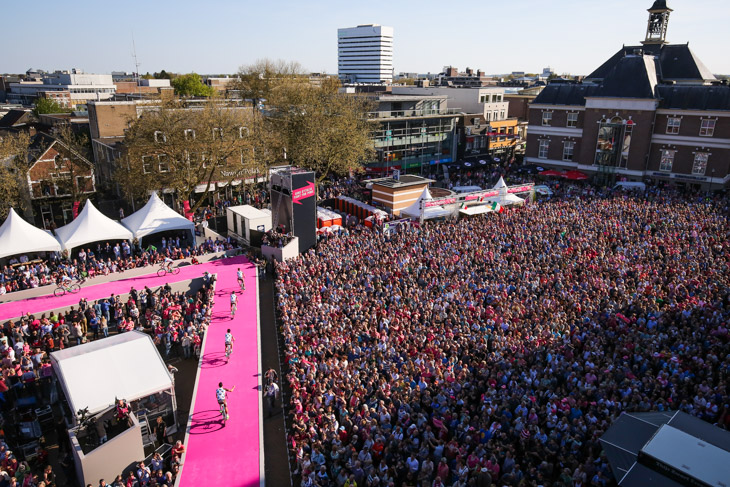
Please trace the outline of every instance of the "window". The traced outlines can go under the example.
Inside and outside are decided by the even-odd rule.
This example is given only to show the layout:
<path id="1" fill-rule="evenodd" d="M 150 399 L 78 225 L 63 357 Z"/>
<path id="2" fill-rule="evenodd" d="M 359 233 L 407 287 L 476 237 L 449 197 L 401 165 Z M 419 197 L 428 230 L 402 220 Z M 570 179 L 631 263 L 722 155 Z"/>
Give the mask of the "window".
<path id="1" fill-rule="evenodd" d="M 487 95 L 481 95 L 480 99 L 480 103 L 488 103 L 489 101 L 489 96 Z"/>
<path id="2" fill-rule="evenodd" d="M 164 133 L 160 131 L 155 131 L 154 134 L 154 140 L 159 143 L 162 142 L 166 142 L 166 137 Z"/>
<path id="3" fill-rule="evenodd" d="M 681 123 L 681 118 L 677 117 L 670 117 L 667 119 L 667 123 L 666 134 L 678 134 L 680 129 Z"/>
<path id="4" fill-rule="evenodd" d="M 163 173 L 168 171 L 169 173 L 170 169 L 168 161 L 168 156 L 164 154 L 158 156 L 158 164 L 159 172 Z"/>
<path id="5" fill-rule="evenodd" d="M 214 138 L 223 138 L 223 132 L 222 128 L 213 128 L 213 134 Z"/>
<path id="6" fill-rule="evenodd" d="M 573 161 L 573 159 L 575 143 L 574 141 L 566 141 L 564 142 L 563 153 L 563 161 L 567 161 L 569 162 Z"/>
<path id="7" fill-rule="evenodd" d="M 193 129 L 186 129 L 184 132 L 185 140 L 194 140 L 195 138 L 195 130 Z"/>
<path id="8" fill-rule="evenodd" d="M 239 128 L 239 138 L 243 139 L 244 138 L 249 136 L 249 129 L 246 127 L 242 127 L 244 126 L 240 127 Z"/>
<path id="9" fill-rule="evenodd" d="M 143 169 L 143 173 L 146 174 L 152 172 L 151 157 L 154 157 L 152 156 L 143 156 L 142 159 Z"/>
<path id="10" fill-rule="evenodd" d="M 549 140 L 545 139 L 541 139 L 539 142 L 539 146 L 538 157 L 544 159 L 548 158 Z"/>
<path id="11" fill-rule="evenodd" d="M 700 131 L 699 135 L 702 136 L 711 137 L 714 135 L 714 131 L 716 123 L 716 120 L 708 119 L 702 119 Z"/>
<path id="12" fill-rule="evenodd" d="M 567 122 L 566 126 L 570 128 L 574 128 L 577 127 L 578 123 L 578 113 L 576 112 L 572 112 L 567 114 Z"/>
<path id="13" fill-rule="evenodd" d="M 545 126 L 550 126 L 552 121 L 552 112 L 548 111 L 543 111 L 542 114 L 542 125 Z"/>
<path id="14" fill-rule="evenodd" d="M 676 152 L 675 150 L 662 150 L 661 153 L 660 167 L 660 171 L 671 172 Z"/>
<path id="15" fill-rule="evenodd" d="M 695 154 L 692 171 L 692 175 L 700 175 L 700 176 L 704 175 L 706 171 L 709 154 L 707 153 L 702 153 L 700 152 Z"/>

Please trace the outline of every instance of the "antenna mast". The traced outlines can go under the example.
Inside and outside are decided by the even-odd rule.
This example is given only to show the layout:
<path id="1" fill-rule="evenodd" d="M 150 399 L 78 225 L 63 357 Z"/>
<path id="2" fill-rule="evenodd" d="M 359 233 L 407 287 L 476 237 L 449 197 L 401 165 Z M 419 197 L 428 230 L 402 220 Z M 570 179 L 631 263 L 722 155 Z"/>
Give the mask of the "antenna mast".
<path id="1" fill-rule="evenodd" d="M 137 92 L 139 97 L 141 98 L 140 87 L 139 83 L 140 81 L 139 68 L 140 64 L 137 57 L 136 50 L 136 46 L 133 33 L 132 31 L 133 52 L 133 56 L 135 69 L 135 78 Z"/>

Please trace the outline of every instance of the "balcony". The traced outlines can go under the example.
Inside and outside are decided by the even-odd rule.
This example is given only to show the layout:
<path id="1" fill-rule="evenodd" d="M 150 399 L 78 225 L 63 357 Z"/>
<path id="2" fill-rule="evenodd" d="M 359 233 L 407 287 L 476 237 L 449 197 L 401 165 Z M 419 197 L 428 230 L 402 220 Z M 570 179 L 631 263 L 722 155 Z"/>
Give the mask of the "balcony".
<path id="1" fill-rule="evenodd" d="M 368 112 L 368 119 L 373 120 L 412 118 L 440 117 L 445 116 L 456 116 L 460 114 L 462 110 L 457 108 L 450 108 L 446 109 L 414 109 L 390 111 L 382 111 Z"/>

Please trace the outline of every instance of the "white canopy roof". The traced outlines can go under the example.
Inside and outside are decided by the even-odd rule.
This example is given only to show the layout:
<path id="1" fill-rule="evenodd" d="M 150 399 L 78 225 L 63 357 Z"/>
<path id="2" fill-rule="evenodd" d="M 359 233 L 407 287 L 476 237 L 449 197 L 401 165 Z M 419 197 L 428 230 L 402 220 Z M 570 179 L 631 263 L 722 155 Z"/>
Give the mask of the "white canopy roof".
<path id="1" fill-rule="evenodd" d="M 520 204 L 524 203 L 524 199 L 517 196 L 515 194 L 507 193 L 501 198 L 500 203 L 501 205 L 506 206 L 511 205 Z"/>
<path id="2" fill-rule="evenodd" d="M 423 209 L 423 215 L 420 214 L 422 213 L 421 206 L 421 201 L 433 199 L 427 187 L 425 188 L 417 200 L 411 205 L 400 212 L 401 216 L 417 218 L 421 218 L 422 215 L 424 219 L 430 219 L 448 216 L 452 213 L 440 206 L 436 206 L 428 207 Z"/>
<path id="3" fill-rule="evenodd" d="M 106 240 L 132 239 L 132 232 L 119 223 L 107 217 L 94 207 L 90 200 L 88 200 L 80 214 L 70 223 L 56 230 L 57 237 L 65 249 L 69 249 L 91 242 Z"/>
<path id="4" fill-rule="evenodd" d="M 157 193 L 153 193 L 144 207 L 121 221 L 123 225 L 133 232 L 134 237 L 140 239 L 145 236 L 156 232 L 172 230 L 185 230 L 194 231 L 194 223 L 176 212 L 168 206 L 158 197 Z"/>
<path id="5" fill-rule="evenodd" d="M 495 211 L 488 205 L 480 205 L 474 206 L 464 208 L 460 210 L 460 213 L 471 216 L 481 214 L 489 213 Z"/>
<path id="6" fill-rule="evenodd" d="M 503 206 L 506 206 L 525 203 L 523 199 L 513 194 L 507 192 L 508 187 L 504 180 L 501 176 L 499 180 L 493 189 L 497 190 L 501 190 L 501 195 L 499 199 L 499 203 Z"/>
<path id="7" fill-rule="evenodd" d="M 493 189 L 498 189 L 507 188 L 507 186 L 502 176 L 501 176 L 499 180 Z"/>
<path id="8" fill-rule="evenodd" d="M 131 331 L 51 353 L 51 358 L 55 372 L 64 390 L 71 409 L 74 413 L 87 407 L 92 415 L 114 404 L 116 398 L 133 401 L 173 387 L 173 381 L 163 360 L 149 336 L 141 332 Z"/>
<path id="9" fill-rule="evenodd" d="M 61 245 L 55 237 L 46 231 L 40 229 L 27 222 L 21 217 L 11 208 L 5 221 L 0 228 L 0 258 L 12 255 L 48 251 L 61 251 Z"/>

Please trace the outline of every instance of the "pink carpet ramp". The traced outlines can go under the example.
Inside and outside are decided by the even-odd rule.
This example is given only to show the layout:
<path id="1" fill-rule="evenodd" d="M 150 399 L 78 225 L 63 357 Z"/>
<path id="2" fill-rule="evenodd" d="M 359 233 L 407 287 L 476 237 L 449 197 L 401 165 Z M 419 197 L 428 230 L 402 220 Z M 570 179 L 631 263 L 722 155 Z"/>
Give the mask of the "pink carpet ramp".
<path id="1" fill-rule="evenodd" d="M 186 437 L 186 452 L 182 460 L 183 465 L 177 487 L 219 486 L 236 487 L 264 487 L 264 479 L 261 377 L 257 269 L 243 258 L 227 259 L 225 268 L 215 268 L 210 272 L 217 272 L 216 295 L 212 321 L 203 345 Z M 215 392 L 220 381 L 227 388 L 236 387 L 233 392 L 228 393 L 228 406 L 230 418 L 223 427 Z M 240 266 L 244 271 L 247 290 L 239 294 L 238 307 L 235 319 L 230 319 L 230 291 L 239 289 L 235 270 Z M 230 361 L 226 364 L 224 338 L 227 328 L 231 328 L 235 341 Z"/>
<path id="2" fill-rule="evenodd" d="M 228 487 L 264 487 L 263 432 L 260 349 L 257 269 L 244 257 L 240 256 L 194 265 L 184 266 L 178 275 L 157 276 L 155 268 L 151 274 L 81 288 L 79 293 L 56 297 L 52 294 L 20 301 L 0 304 L 0 322 L 30 312 L 38 317 L 43 312 L 77 304 L 83 296 L 90 301 L 128 292 L 131 286 L 141 291 L 145 286 L 155 289 L 169 283 L 201 277 L 206 270 L 212 274 L 217 274 L 216 294 L 212 320 L 203 344 L 185 442 L 187 450 L 183 458 L 183 468 L 177 485 L 183 487 L 195 487 L 211 485 L 224 485 Z M 223 382 L 225 387 L 237 386 L 229 395 L 228 403 L 230 419 L 223 428 L 215 394 L 218 382 Z M 229 364 L 225 362 L 224 337 L 227 328 L 231 329 L 236 340 Z M 229 295 L 232 289 L 239 292 L 238 309 L 235 319 L 230 319 Z M 247 289 L 241 292 L 237 282 L 236 270 L 239 266 L 244 272 Z M 48 286 L 51 293 L 56 286 Z"/>

